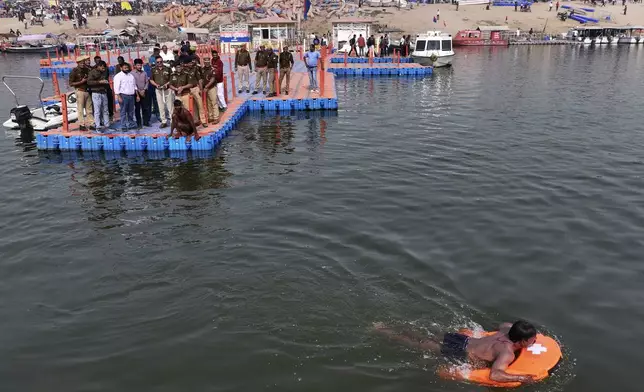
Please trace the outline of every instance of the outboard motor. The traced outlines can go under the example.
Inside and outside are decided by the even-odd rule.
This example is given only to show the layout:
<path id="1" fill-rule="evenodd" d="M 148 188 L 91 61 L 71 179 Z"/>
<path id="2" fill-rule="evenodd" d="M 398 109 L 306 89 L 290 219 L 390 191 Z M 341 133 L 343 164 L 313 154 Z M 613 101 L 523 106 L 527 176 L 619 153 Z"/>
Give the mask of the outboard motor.
<path id="1" fill-rule="evenodd" d="M 32 143 L 34 139 L 34 130 L 31 124 L 30 120 L 32 117 L 31 110 L 25 105 L 21 105 L 11 109 L 10 114 L 11 119 L 19 125 L 21 142 L 26 143 Z"/>

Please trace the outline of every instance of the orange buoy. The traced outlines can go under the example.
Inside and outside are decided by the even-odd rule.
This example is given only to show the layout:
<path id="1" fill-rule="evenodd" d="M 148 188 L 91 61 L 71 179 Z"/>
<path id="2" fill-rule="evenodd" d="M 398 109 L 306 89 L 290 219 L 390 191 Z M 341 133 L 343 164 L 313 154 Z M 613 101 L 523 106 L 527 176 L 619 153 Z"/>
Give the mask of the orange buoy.
<path id="1" fill-rule="evenodd" d="M 545 379 L 549 375 L 549 371 L 556 366 L 562 357 L 561 349 L 558 343 L 552 338 L 541 334 L 537 334 L 535 343 L 527 348 L 522 349 L 515 361 L 510 364 L 506 370 L 507 374 L 522 375 L 531 375 L 538 381 Z M 470 382 L 493 387 L 517 387 L 522 384 L 519 382 L 497 382 L 490 379 L 491 368 L 472 369 L 464 366 L 446 366 L 439 368 L 438 373 L 440 377 L 447 379 Z M 497 332 L 490 332 L 476 333 L 470 330 L 465 329 L 458 332 L 469 336 L 476 337 L 491 335 Z"/>

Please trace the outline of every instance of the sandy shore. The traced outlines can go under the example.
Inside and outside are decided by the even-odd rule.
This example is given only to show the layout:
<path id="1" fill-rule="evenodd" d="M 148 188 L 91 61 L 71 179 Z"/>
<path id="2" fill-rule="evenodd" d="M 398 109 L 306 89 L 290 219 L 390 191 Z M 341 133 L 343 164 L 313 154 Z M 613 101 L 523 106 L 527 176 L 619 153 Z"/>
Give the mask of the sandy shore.
<path id="1" fill-rule="evenodd" d="M 524 31 L 529 31 L 531 27 L 536 32 L 544 31 L 551 34 L 565 32 L 570 28 L 580 26 L 578 22 L 571 20 L 563 22 L 557 18 L 555 7 L 549 12 L 549 3 L 535 3 L 532 7 L 532 12 L 514 12 L 514 7 L 493 7 L 486 11 L 484 6 L 480 5 L 462 6 L 456 12 L 456 6 L 445 4 L 439 5 L 435 4 L 421 5 L 412 10 L 392 10 L 390 14 L 382 15 L 375 19 L 380 23 L 401 29 L 406 33 L 413 34 L 434 29 L 438 29 L 452 33 L 462 29 L 475 28 L 480 25 L 507 25 L 514 29 L 519 28 Z M 595 9 L 611 13 L 612 22 L 601 23 L 606 26 L 644 25 L 644 4 L 628 4 L 627 16 L 623 16 L 623 8 L 620 1 L 615 6 L 609 5 Z M 581 2 L 560 2 L 564 4 L 579 7 L 591 7 Z M 437 24 L 431 20 L 440 9 L 440 20 Z"/>
<path id="2" fill-rule="evenodd" d="M 513 29 L 520 28 L 523 32 L 532 29 L 537 32 L 545 31 L 552 34 L 566 32 L 570 27 L 580 26 L 577 22 L 570 20 L 563 22 L 556 17 L 555 9 L 548 11 L 549 3 L 535 3 L 532 7 L 532 12 L 514 12 L 514 7 L 492 7 L 487 11 L 483 5 L 461 6 L 457 12 L 456 7 L 450 4 L 434 4 L 420 5 L 411 10 L 398 10 L 394 8 L 372 8 L 382 12 L 374 19 L 377 23 L 402 30 L 407 34 L 414 34 L 433 29 L 438 29 L 452 33 L 462 29 L 475 28 L 479 25 L 508 25 Z M 606 26 L 644 25 L 644 4 L 629 4 L 627 15 L 623 15 L 623 8 L 619 3 L 614 6 L 598 7 L 597 10 L 612 13 L 612 22 L 602 23 Z M 61 26 L 48 19 L 45 26 L 30 26 L 26 32 L 24 26 L 15 19 L 3 20 L 2 32 L 7 32 L 11 29 L 20 29 L 23 34 L 45 33 L 46 32 L 59 34 L 65 32 L 71 36 L 83 30 L 73 30 L 71 22 L 63 22 Z M 306 28 L 310 31 L 321 33 L 331 29 L 328 19 L 318 18 L 307 23 Z M 163 14 L 151 14 L 135 17 L 139 22 L 149 25 L 158 26 L 164 23 Z M 92 17 L 88 19 L 89 30 L 104 30 L 104 16 L 99 18 Z M 110 17 L 110 23 L 113 28 L 123 28 L 127 26 L 127 16 Z M 562 2 L 561 4 L 588 7 L 581 2 Z M 437 24 L 431 20 L 440 9 L 440 20 Z M 401 34 L 393 34 L 396 39 Z"/>

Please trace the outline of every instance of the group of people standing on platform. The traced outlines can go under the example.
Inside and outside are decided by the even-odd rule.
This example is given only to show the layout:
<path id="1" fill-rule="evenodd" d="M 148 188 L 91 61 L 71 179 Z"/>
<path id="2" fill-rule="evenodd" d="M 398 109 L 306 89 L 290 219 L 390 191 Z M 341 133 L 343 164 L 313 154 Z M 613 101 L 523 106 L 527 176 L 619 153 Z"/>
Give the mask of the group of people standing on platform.
<path id="1" fill-rule="evenodd" d="M 350 49 L 348 55 L 357 57 L 374 56 L 385 57 L 390 55 L 396 48 L 401 56 L 408 56 L 411 52 L 411 35 L 403 36 L 400 40 L 393 44 L 390 41 L 388 34 L 375 38 L 373 34 L 367 38 L 363 37 L 361 33 L 358 37 L 354 34 L 349 40 Z M 398 46 L 395 44 L 399 42 Z"/>
<path id="2" fill-rule="evenodd" d="M 294 65 L 294 59 L 292 54 L 289 50 L 288 46 L 284 46 L 278 55 L 270 46 L 260 45 L 259 49 L 255 52 L 254 61 L 256 76 L 254 88 L 252 94 L 254 95 L 261 92 L 268 97 L 274 97 L 278 95 L 277 90 L 278 84 L 280 92 L 289 95 L 291 73 Z M 239 82 L 239 95 L 243 92 L 250 93 L 250 75 L 253 70 L 253 61 L 250 53 L 245 45 L 242 45 L 240 49 L 236 51 L 234 64 L 234 68 Z M 315 45 L 311 45 L 310 51 L 304 54 L 304 62 L 308 72 L 310 83 L 309 87 L 311 91 L 318 91 L 317 78 L 317 68 L 320 57 L 320 53 L 315 50 Z"/>
<path id="3" fill-rule="evenodd" d="M 168 119 L 172 119 L 178 105 L 184 109 L 192 107 L 192 121 L 193 127 L 219 122 L 220 111 L 225 110 L 227 106 L 224 94 L 223 77 L 223 64 L 216 50 L 211 51 L 211 58 L 204 58 L 201 66 L 199 56 L 184 46 L 180 54 L 172 53 L 165 47 L 155 47 L 147 68 L 142 59 L 135 59 L 132 65 L 126 62 L 122 56 L 118 56 L 113 81 L 113 90 L 110 85 L 108 65 L 98 56 L 94 57 L 94 65 L 91 67 L 89 56 L 77 57 L 77 66 L 70 74 L 69 85 L 76 90 L 78 121 L 81 131 L 95 130 L 102 131 L 112 126 L 114 111 L 114 98 L 118 101 L 120 108 L 120 123 L 116 128 L 123 131 L 150 126 L 151 114 L 156 114 L 163 128 L 168 126 Z M 204 91 L 206 102 L 201 98 Z"/>
<path id="4" fill-rule="evenodd" d="M 258 94 L 260 91 L 268 97 L 272 97 L 277 96 L 277 90 L 276 79 L 281 91 L 288 95 L 290 84 L 290 77 L 294 62 L 292 54 L 285 45 L 279 55 L 274 52 L 270 46 L 261 45 L 256 52 L 254 57 L 256 77 L 254 89 L 252 94 Z M 253 64 L 250 53 L 247 49 L 245 44 L 235 54 L 234 68 L 238 78 L 240 85 L 238 92 L 240 95 L 244 90 L 250 94 L 250 75 L 253 70 Z M 284 79 L 286 79 L 286 84 L 283 86 Z M 278 64 L 279 66 L 279 76 L 277 76 L 278 72 Z"/>

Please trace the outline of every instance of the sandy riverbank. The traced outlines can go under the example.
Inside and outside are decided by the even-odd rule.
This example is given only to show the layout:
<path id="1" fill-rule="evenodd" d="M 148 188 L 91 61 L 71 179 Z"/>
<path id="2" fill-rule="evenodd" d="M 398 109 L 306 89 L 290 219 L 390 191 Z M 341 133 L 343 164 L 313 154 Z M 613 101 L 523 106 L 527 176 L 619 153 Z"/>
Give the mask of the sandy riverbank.
<path id="1" fill-rule="evenodd" d="M 413 34 L 433 29 L 438 29 L 452 33 L 462 29 L 475 28 L 480 25 L 508 25 L 513 29 L 519 28 L 523 31 L 533 30 L 539 32 L 544 31 L 552 34 L 566 32 L 570 27 L 580 26 L 577 22 L 570 20 L 563 22 L 557 18 L 555 9 L 548 11 L 549 3 L 535 3 L 532 7 L 532 12 L 514 12 L 514 7 L 493 7 L 487 11 L 483 5 L 461 6 L 457 12 L 456 7 L 450 4 L 432 4 L 422 5 L 410 10 L 399 10 L 392 8 L 372 8 L 381 11 L 374 19 L 379 24 L 401 29 L 405 34 Z M 623 15 L 623 8 L 619 2 L 616 6 L 609 5 L 596 9 L 612 13 L 612 21 L 601 24 L 607 26 L 640 25 L 644 24 L 644 4 L 629 4 L 627 15 Z M 66 33 L 71 36 L 83 30 L 73 30 L 71 21 L 58 25 L 47 19 L 45 26 L 30 26 L 26 32 L 24 26 L 15 19 L 3 20 L 2 32 L 7 32 L 11 29 L 20 29 L 23 34 L 46 33 Z M 308 31 L 323 33 L 331 28 L 329 20 L 320 18 L 311 20 L 304 26 Z M 160 26 L 164 24 L 164 14 L 151 14 L 135 17 L 140 23 L 151 26 Z M 92 17 L 88 19 L 89 30 L 104 30 L 105 16 L 97 18 Z M 127 26 L 127 16 L 110 17 L 110 23 L 113 28 L 123 28 Z M 562 4 L 588 7 L 581 2 L 562 2 Z M 440 9 L 440 20 L 437 24 L 431 20 Z M 395 38 L 401 34 L 394 34 Z"/>

